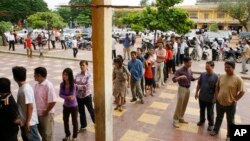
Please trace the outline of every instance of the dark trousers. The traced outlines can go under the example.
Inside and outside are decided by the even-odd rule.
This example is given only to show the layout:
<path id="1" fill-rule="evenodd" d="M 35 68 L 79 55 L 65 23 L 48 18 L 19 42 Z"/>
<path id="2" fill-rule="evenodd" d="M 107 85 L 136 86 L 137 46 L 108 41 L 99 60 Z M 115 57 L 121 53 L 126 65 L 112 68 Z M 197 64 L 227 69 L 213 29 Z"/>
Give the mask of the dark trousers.
<path id="1" fill-rule="evenodd" d="M 236 103 L 235 103 L 230 106 L 223 106 L 217 102 L 216 105 L 216 109 L 217 115 L 215 124 L 214 129 L 215 132 L 218 133 L 220 129 L 224 115 L 224 113 L 226 113 L 227 123 L 227 135 L 229 138 L 230 134 L 230 126 L 233 125 L 234 125 L 235 121 L 234 123 L 234 118 L 236 110 Z"/>
<path id="2" fill-rule="evenodd" d="M 66 47 L 65 40 L 61 40 L 61 44 L 63 50 L 64 48 L 66 51 Z"/>
<path id="3" fill-rule="evenodd" d="M 212 61 L 216 61 L 216 56 L 217 58 L 216 54 L 216 50 L 214 49 L 212 49 Z"/>
<path id="4" fill-rule="evenodd" d="M 80 116 L 80 120 L 81 128 L 83 128 L 87 127 L 87 123 L 85 110 L 85 106 L 86 106 L 90 114 L 91 118 L 93 122 L 94 123 L 95 123 L 95 119 L 93 106 L 92 101 L 92 96 L 90 96 L 92 95 L 88 96 L 82 99 L 83 98 L 77 98 L 78 105 Z"/>
<path id="5" fill-rule="evenodd" d="M 32 44 L 35 51 L 36 49 L 36 45 L 34 41 L 32 41 Z"/>
<path id="6" fill-rule="evenodd" d="M 189 55 L 189 47 L 188 47 L 184 50 L 185 54 L 184 52 L 185 57 L 188 57 Z"/>
<path id="7" fill-rule="evenodd" d="M 200 114 L 200 122 L 203 122 L 201 123 L 205 122 L 206 118 L 205 120 L 205 111 L 207 108 L 207 118 L 209 123 L 208 124 L 209 126 L 213 126 L 214 124 L 214 103 L 210 102 L 206 102 L 201 100 L 199 100 Z"/>
<path id="8" fill-rule="evenodd" d="M 73 48 L 73 55 L 75 58 L 78 52 L 78 49 L 77 48 Z"/>
<path id="9" fill-rule="evenodd" d="M 153 77 L 153 88 L 157 88 L 156 87 L 155 74 L 155 67 L 152 67 Z"/>
<path id="10" fill-rule="evenodd" d="M 171 68 L 174 74 L 176 70 L 175 64 L 175 61 L 172 59 L 173 60 L 168 60 L 167 65 L 168 69 L 168 73 Z"/>
<path id="11" fill-rule="evenodd" d="M 180 64 L 182 65 L 183 64 L 184 54 L 180 54 Z"/>
<path id="12" fill-rule="evenodd" d="M 164 76 L 164 81 L 168 81 L 167 80 L 169 76 L 168 74 L 169 70 L 168 66 L 168 62 L 167 61 L 164 65 L 164 72 L 163 70 Z"/>
<path id="13" fill-rule="evenodd" d="M 51 42 L 53 49 L 55 49 L 55 41 L 50 40 L 52 41 Z"/>
<path id="14" fill-rule="evenodd" d="M 116 58 L 116 50 L 112 50 L 112 59 Z"/>
<path id="15" fill-rule="evenodd" d="M 174 59 L 169 61 L 171 61 L 171 67 L 174 74 L 176 70 L 176 60 L 175 62 L 176 58 L 176 55 L 174 55 L 173 58 Z"/>
<path id="16" fill-rule="evenodd" d="M 14 52 L 15 48 L 15 41 L 9 41 L 9 50 L 11 50 L 11 47 Z"/>
<path id="17" fill-rule="evenodd" d="M 141 84 L 142 94 L 145 95 L 144 92 L 144 75 L 141 80 Z"/>
<path id="18" fill-rule="evenodd" d="M 35 126 L 30 126 L 30 131 L 28 132 L 27 133 L 24 126 L 22 127 L 21 128 L 21 134 L 23 141 L 40 141 L 40 138 L 38 134 L 37 125 L 33 125 Z"/>
<path id="19" fill-rule="evenodd" d="M 78 114 L 78 107 L 69 107 L 63 106 L 63 114 L 64 128 L 66 136 L 66 137 L 70 137 L 71 133 L 70 134 L 69 123 L 69 117 L 71 114 L 73 129 L 73 138 L 77 138 L 78 130 L 78 122 L 77 118 Z"/>

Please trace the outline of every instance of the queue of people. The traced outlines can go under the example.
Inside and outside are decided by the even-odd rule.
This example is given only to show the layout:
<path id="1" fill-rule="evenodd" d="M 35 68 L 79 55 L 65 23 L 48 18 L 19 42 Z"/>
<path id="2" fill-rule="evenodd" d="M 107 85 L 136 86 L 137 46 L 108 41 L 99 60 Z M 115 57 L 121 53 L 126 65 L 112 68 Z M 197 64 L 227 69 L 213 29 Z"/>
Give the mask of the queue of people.
<path id="1" fill-rule="evenodd" d="M 17 100 L 14 99 L 11 92 L 11 81 L 7 78 L 0 78 L 0 124 L 1 122 L 0 131 L 1 140 L 8 141 L 17 141 L 18 132 L 20 126 L 22 141 L 54 141 L 54 122 L 55 106 L 57 102 L 57 95 L 54 88 L 53 83 L 50 82 L 47 77 L 47 70 L 43 67 L 38 67 L 34 69 L 34 78 L 37 82 L 33 90 L 32 86 L 26 81 L 27 69 L 21 66 L 12 67 L 13 78 L 19 86 L 17 96 Z M 87 123 L 85 111 L 85 107 L 87 108 L 91 116 L 93 122 L 95 122 L 94 110 L 92 100 L 92 74 L 88 70 L 88 62 L 84 61 L 80 61 L 79 63 L 81 71 L 74 77 L 72 69 L 68 68 L 64 69 L 62 73 L 62 82 L 60 85 L 59 96 L 64 99 L 63 110 L 63 116 L 65 135 L 64 141 L 76 141 L 78 133 L 85 130 L 87 126 Z M 69 116 L 71 115 L 73 126 L 73 134 L 71 134 L 69 127 Z M 80 115 L 80 128 L 78 128 L 78 112 Z"/>

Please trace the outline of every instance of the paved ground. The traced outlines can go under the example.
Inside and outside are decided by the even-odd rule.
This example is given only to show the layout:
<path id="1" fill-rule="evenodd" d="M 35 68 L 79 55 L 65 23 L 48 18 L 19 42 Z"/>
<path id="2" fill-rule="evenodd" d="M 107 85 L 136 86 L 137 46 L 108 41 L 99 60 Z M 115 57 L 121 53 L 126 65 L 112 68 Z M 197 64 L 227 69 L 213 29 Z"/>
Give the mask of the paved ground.
<path id="1" fill-rule="evenodd" d="M 199 113 L 198 102 L 194 99 L 195 83 L 193 83 L 191 90 L 192 91 L 184 120 L 190 121 L 188 125 L 181 125 L 181 129 L 176 129 L 172 127 L 172 118 L 176 103 L 177 85 L 172 83 L 171 81 L 168 81 L 166 86 L 156 90 L 156 93 L 154 97 L 149 96 L 145 97 L 145 104 L 133 103 L 127 102 L 125 111 L 121 112 L 113 111 L 113 120 L 114 124 L 113 128 L 114 134 L 114 141 L 185 141 L 220 141 L 225 140 L 226 132 L 226 123 L 224 119 L 221 131 L 219 135 L 212 138 L 206 130 L 207 124 L 203 127 L 197 127 L 196 123 L 199 119 Z M 27 58 L 26 56 L 0 53 L 0 77 L 7 77 L 11 79 L 12 83 L 12 91 L 15 98 L 16 96 L 18 86 L 13 80 L 11 69 L 13 66 L 20 65 L 26 67 L 28 71 L 28 82 L 34 86 L 33 73 L 35 67 L 44 66 L 48 69 L 48 79 L 52 81 L 58 94 L 59 85 L 61 81 L 61 73 L 64 68 L 69 67 L 73 69 L 75 73 L 79 72 L 78 61 L 64 60 L 60 59 L 42 58 L 32 57 L 34 58 Z M 244 80 L 246 90 L 246 94 L 238 104 L 236 115 L 236 123 L 241 124 L 250 124 L 249 114 L 245 111 L 249 111 L 250 87 L 250 81 Z M 58 102 L 56 106 L 55 127 L 55 131 L 56 141 L 61 140 L 64 136 L 62 116 L 62 99 L 58 98 Z M 79 134 L 78 139 L 81 141 L 94 141 L 95 130 L 93 123 L 91 123 L 90 117 L 87 113 L 88 123 L 87 131 Z M 204 66 L 200 61 L 198 65 L 192 69 L 196 69 L 203 70 Z M 221 65 L 216 65 L 216 72 L 223 71 Z M 130 92 L 127 96 L 127 101 L 131 100 L 131 95 Z M 92 63 L 89 64 L 90 71 L 92 71 Z"/>

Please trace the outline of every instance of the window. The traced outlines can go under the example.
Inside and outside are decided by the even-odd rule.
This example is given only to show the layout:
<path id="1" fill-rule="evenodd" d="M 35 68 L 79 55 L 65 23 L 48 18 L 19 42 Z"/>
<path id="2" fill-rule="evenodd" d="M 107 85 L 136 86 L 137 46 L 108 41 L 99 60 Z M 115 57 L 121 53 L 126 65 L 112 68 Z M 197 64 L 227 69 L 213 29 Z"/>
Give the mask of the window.
<path id="1" fill-rule="evenodd" d="M 190 12 L 189 15 L 191 19 L 198 19 L 198 15 L 197 12 Z"/>
<path id="2" fill-rule="evenodd" d="M 224 18 L 225 14 L 226 13 L 220 12 L 217 13 L 217 18 Z"/>
<path id="3" fill-rule="evenodd" d="M 204 14 L 204 19 L 209 19 L 209 13 L 207 12 L 205 13 Z"/>

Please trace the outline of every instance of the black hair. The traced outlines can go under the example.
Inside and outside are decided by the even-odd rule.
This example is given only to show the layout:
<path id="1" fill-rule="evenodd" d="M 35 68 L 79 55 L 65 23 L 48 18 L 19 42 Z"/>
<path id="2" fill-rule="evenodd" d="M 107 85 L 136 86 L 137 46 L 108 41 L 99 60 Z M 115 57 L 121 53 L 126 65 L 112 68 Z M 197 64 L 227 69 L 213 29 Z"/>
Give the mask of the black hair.
<path id="1" fill-rule="evenodd" d="M 133 51 L 132 50 L 131 55 L 134 54 L 136 55 L 138 53 L 136 51 Z"/>
<path id="2" fill-rule="evenodd" d="M 141 48 L 137 48 L 137 50 L 141 50 L 139 51 L 143 52 L 143 49 Z"/>
<path id="3" fill-rule="evenodd" d="M 144 57 L 146 60 L 150 57 L 149 53 L 146 53 L 144 56 Z"/>
<path id="4" fill-rule="evenodd" d="M 114 61 L 115 64 L 116 62 L 119 66 L 119 68 L 121 68 L 123 64 L 123 63 L 120 58 L 115 58 Z"/>
<path id="5" fill-rule="evenodd" d="M 0 93 L 11 93 L 11 83 L 9 79 L 7 78 L 0 78 Z"/>
<path id="6" fill-rule="evenodd" d="M 206 64 L 208 64 L 212 67 L 216 66 L 215 65 L 213 61 L 207 61 Z"/>
<path id="7" fill-rule="evenodd" d="M 225 65 L 229 65 L 230 66 L 234 69 L 235 69 L 235 62 L 233 61 L 227 61 L 226 60 Z"/>
<path id="8" fill-rule="evenodd" d="M 27 72 L 26 68 L 25 68 L 21 66 L 15 66 L 17 67 L 13 67 L 12 70 L 13 76 L 16 82 L 17 81 L 25 81 L 26 79 L 26 72 Z"/>
<path id="9" fill-rule="evenodd" d="M 157 44 L 159 43 L 163 44 L 163 42 L 162 41 L 158 41 Z"/>
<path id="10" fill-rule="evenodd" d="M 72 92 L 74 88 L 74 77 L 73 72 L 71 68 L 65 68 L 63 71 L 62 75 L 64 75 L 65 72 L 68 77 L 70 91 Z M 65 80 L 63 80 L 63 87 L 65 90 L 65 84 L 66 84 Z"/>
<path id="11" fill-rule="evenodd" d="M 79 64 L 81 67 L 82 65 L 83 64 L 84 64 L 88 66 L 88 62 L 84 60 L 81 60 Z"/>
<path id="12" fill-rule="evenodd" d="M 122 64 L 124 60 L 122 56 L 123 55 L 117 55 L 116 58 L 121 60 Z"/>
<path id="13" fill-rule="evenodd" d="M 183 63 L 187 63 L 192 60 L 190 57 L 184 57 L 183 61 L 185 62 Z"/>
<path id="14" fill-rule="evenodd" d="M 40 75 L 45 78 L 47 77 L 47 71 L 45 67 L 37 67 L 37 69 L 36 67 L 34 71 L 35 75 Z"/>

